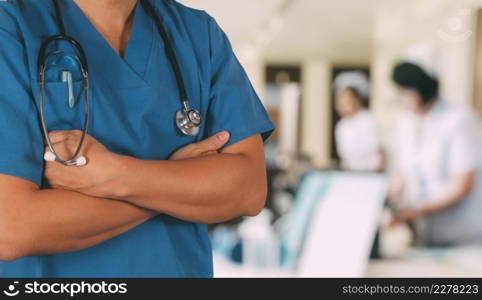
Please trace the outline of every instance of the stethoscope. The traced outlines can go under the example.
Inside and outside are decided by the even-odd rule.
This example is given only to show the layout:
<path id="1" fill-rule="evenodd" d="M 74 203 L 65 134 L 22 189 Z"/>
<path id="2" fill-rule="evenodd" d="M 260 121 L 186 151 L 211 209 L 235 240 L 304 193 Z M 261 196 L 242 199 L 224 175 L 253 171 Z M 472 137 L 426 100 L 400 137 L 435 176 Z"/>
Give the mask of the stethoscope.
<path id="1" fill-rule="evenodd" d="M 89 80 L 87 59 L 83 48 L 80 43 L 70 36 L 66 35 L 60 6 L 58 0 L 52 0 L 54 5 L 57 21 L 60 33 L 49 37 L 43 42 L 40 48 L 38 58 L 38 78 L 40 89 L 40 118 L 42 131 L 49 149 L 44 156 L 45 161 L 55 161 L 63 164 L 67 166 L 83 166 L 87 164 L 87 159 L 80 155 L 85 139 L 87 133 L 89 121 Z M 55 41 L 66 41 L 75 49 L 78 55 L 75 58 L 80 66 L 83 88 L 85 110 L 84 111 L 84 120 L 82 132 L 79 143 L 74 153 L 70 159 L 64 160 L 60 158 L 56 151 L 50 138 L 46 122 L 44 105 L 45 101 L 45 74 L 47 69 L 46 64 L 52 54 L 47 54 L 48 46 Z M 176 112 L 175 117 L 176 126 L 183 135 L 193 137 L 198 136 L 202 122 L 200 111 L 191 108 L 187 94 L 180 66 L 170 39 L 162 24 L 162 20 L 148 0 L 140 0 L 143 5 L 152 16 L 155 22 L 156 26 L 165 45 L 165 50 L 173 70 L 178 88 L 182 109 Z M 70 72 L 62 72 L 62 80 L 69 84 L 69 106 L 73 107 L 75 101 L 72 91 L 72 80 Z"/>

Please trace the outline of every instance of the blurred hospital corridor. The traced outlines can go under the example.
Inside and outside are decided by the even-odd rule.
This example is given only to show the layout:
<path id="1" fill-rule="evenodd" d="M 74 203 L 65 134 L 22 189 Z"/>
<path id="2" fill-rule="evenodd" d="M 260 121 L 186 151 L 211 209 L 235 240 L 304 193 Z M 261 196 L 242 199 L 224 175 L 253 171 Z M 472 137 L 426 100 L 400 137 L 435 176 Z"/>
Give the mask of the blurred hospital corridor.
<path id="1" fill-rule="evenodd" d="M 482 277 L 482 122 L 482 0 L 362 0 L 265 0 L 257 1 L 179 0 L 184 5 L 205 11 L 213 16 L 229 37 L 234 50 L 277 129 L 265 145 L 269 187 L 266 209 L 258 216 L 211 226 L 210 233 L 214 255 L 214 277 Z"/>

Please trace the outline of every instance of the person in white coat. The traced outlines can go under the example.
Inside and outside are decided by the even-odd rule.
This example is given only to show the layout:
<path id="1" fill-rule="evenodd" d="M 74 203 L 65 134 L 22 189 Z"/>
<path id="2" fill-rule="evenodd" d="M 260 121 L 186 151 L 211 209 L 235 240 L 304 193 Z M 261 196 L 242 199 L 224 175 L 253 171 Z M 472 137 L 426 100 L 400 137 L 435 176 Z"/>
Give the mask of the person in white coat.
<path id="1" fill-rule="evenodd" d="M 391 224 L 409 223 L 413 225 L 416 241 L 419 245 L 430 246 L 449 246 L 482 243 L 482 194 L 481 184 L 477 184 L 480 175 L 480 137 L 479 133 L 480 123 L 475 114 L 468 108 L 452 105 L 439 98 L 439 79 L 421 65 L 406 61 L 396 65 L 393 74 L 393 80 L 398 86 L 403 106 L 406 108 L 400 121 L 395 170 L 389 192 L 389 198 L 392 204 L 398 208 Z"/>
<path id="2" fill-rule="evenodd" d="M 335 138 L 338 153 L 341 159 L 341 169 L 348 171 L 352 171 L 375 172 L 382 171 L 384 167 L 382 146 L 377 121 L 370 111 L 364 107 L 363 102 L 369 97 L 369 84 L 367 76 L 360 72 L 346 72 L 339 75 L 335 80 L 334 85 L 336 92 L 336 109 L 341 118 L 335 128 Z"/>

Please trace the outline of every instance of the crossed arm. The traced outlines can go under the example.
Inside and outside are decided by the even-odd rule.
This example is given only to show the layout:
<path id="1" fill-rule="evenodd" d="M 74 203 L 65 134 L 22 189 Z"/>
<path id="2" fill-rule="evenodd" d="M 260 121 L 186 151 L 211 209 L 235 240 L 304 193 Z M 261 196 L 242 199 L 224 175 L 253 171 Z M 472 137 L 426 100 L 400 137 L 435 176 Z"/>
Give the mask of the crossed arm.
<path id="1" fill-rule="evenodd" d="M 220 152 L 215 152 L 230 139 L 219 135 L 197 144 L 190 145 L 176 152 L 169 161 L 144 161 L 112 153 L 92 137 L 87 137 L 83 154 L 90 160 L 87 166 L 80 168 L 65 167 L 56 163 L 46 163 L 45 175 L 54 189 L 41 191 L 31 182 L 4 175 L 0 175 L 0 250 L 0 260 L 13 260 L 24 256 L 68 252 L 87 248 L 125 232 L 159 214 L 167 214 L 188 221 L 207 223 L 215 223 L 243 215 L 255 215 L 263 208 L 266 192 L 266 180 L 261 136 L 254 136 L 238 143 Z M 74 147 L 78 132 L 55 132 L 51 135 L 60 153 L 66 156 Z"/>
<path id="2" fill-rule="evenodd" d="M 441 196 L 433 201 L 431 201 L 418 208 L 405 208 L 395 212 L 395 214 L 389 225 L 392 227 L 400 224 L 412 222 L 416 219 L 443 211 L 465 200 L 465 199 L 472 191 L 475 183 L 476 173 L 471 171 L 457 173 L 446 187 L 445 193 Z M 398 200 L 403 190 L 404 180 L 400 175 L 396 175 L 391 181 L 388 195 L 389 201 L 394 202 Z"/>

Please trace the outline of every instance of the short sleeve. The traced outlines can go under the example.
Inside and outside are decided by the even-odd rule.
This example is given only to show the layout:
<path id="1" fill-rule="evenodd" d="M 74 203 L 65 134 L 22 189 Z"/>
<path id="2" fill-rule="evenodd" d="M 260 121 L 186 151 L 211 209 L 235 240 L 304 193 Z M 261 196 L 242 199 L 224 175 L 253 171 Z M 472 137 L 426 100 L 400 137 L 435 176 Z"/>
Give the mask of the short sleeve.
<path id="1" fill-rule="evenodd" d="M 453 140 L 450 149 L 451 149 L 449 161 L 451 170 L 455 172 L 469 172 L 476 171 L 480 166 L 480 149 L 481 144 L 480 125 L 480 121 L 473 113 L 464 113 L 459 119 L 453 133 Z"/>
<path id="2" fill-rule="evenodd" d="M 227 131 L 231 133 L 231 138 L 227 146 L 234 144 L 242 140 L 261 133 L 264 141 L 268 138 L 275 128 L 266 111 L 252 86 L 246 73 L 233 52 L 231 45 L 226 35 L 218 25 L 214 19 L 209 18 L 210 47 L 211 71 L 210 101 L 207 119 L 207 134 L 210 136 L 222 131 Z"/>
<path id="3" fill-rule="evenodd" d="M 0 27 L 0 73 L 1 77 L 0 84 L 0 174 L 18 177 L 31 181 L 40 186 L 42 178 L 43 166 L 42 156 L 44 145 L 39 123 L 38 112 L 31 93 L 31 87 L 25 48 L 18 38 L 12 33 Z M 4 18 L 2 10 L 0 6 L 0 17 Z"/>

